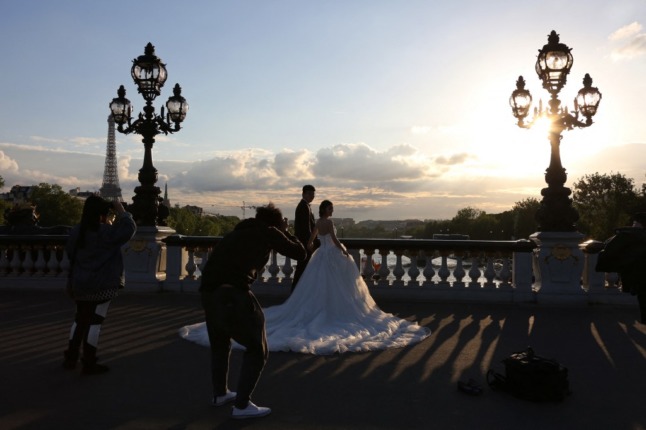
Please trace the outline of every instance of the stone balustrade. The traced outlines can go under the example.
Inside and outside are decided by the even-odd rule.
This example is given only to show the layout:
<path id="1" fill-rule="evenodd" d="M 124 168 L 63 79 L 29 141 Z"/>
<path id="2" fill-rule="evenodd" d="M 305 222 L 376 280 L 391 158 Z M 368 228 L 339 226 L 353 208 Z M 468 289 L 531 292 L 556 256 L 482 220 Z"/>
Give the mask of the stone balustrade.
<path id="1" fill-rule="evenodd" d="M 536 280 L 537 254 L 535 243 L 529 240 L 511 241 L 380 239 L 342 239 L 375 298 L 385 297 L 405 300 L 499 302 L 542 302 L 541 285 Z M 0 235 L 0 288 L 62 289 L 65 285 L 70 263 L 64 249 L 67 235 L 35 235 Z M 165 260 L 157 266 L 166 269 L 154 275 L 156 284 L 152 291 L 197 292 L 200 282 L 201 269 L 206 262 L 208 253 L 221 238 L 172 235 L 160 241 L 165 250 L 160 254 Z M 634 298 L 627 294 L 622 294 L 617 287 L 617 275 L 594 272 L 597 255 L 603 246 L 600 242 L 588 241 L 580 245 L 585 261 L 580 287 L 566 294 L 583 303 L 634 303 Z M 295 262 L 273 253 L 264 271 L 251 288 L 259 294 L 285 296 L 289 294 Z M 125 259 L 131 258 L 132 248 L 124 251 Z"/>

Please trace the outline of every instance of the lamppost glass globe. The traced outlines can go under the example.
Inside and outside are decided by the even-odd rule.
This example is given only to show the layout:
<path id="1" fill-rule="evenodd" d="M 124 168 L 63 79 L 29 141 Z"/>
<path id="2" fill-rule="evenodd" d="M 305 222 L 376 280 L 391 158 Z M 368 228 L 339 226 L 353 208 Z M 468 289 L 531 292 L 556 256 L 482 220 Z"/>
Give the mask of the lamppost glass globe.
<path id="1" fill-rule="evenodd" d="M 592 79 L 589 74 L 586 74 L 583 80 L 584 87 L 578 93 L 574 101 L 576 109 L 589 120 L 596 114 L 602 95 L 597 87 L 592 87 Z"/>
<path id="2" fill-rule="evenodd" d="M 164 64 L 155 54 L 154 47 L 151 43 L 147 43 L 144 54 L 133 60 L 133 65 L 131 71 L 131 75 L 138 88 L 139 93 L 143 96 L 146 101 L 153 101 L 160 93 L 161 88 L 164 84 L 167 78 L 167 72 Z"/>
<path id="3" fill-rule="evenodd" d="M 123 85 L 121 85 L 118 90 L 118 97 L 113 99 L 109 105 L 115 123 L 120 124 L 124 124 L 128 122 L 131 116 L 132 106 L 129 100 L 125 96 L 125 89 Z"/>
<path id="4" fill-rule="evenodd" d="M 170 120 L 177 124 L 182 122 L 186 117 L 187 111 L 188 113 L 189 106 L 185 98 L 181 96 L 181 87 L 177 83 L 173 90 L 174 95 L 170 97 L 166 103 L 166 106 Z"/>
<path id="5" fill-rule="evenodd" d="M 523 77 L 519 76 L 516 84 L 517 86 L 516 90 L 513 91 L 509 101 L 514 116 L 521 122 L 528 114 L 532 101 L 532 97 L 529 91 L 525 89 L 525 82 Z"/>
<path id="6" fill-rule="evenodd" d="M 559 35 L 553 30 L 548 37 L 548 44 L 544 45 L 539 51 L 535 68 L 536 72 L 543 83 L 543 87 L 555 97 L 565 84 L 569 73 L 573 64 L 573 58 L 570 52 L 572 50 L 568 46 L 559 42 Z"/>

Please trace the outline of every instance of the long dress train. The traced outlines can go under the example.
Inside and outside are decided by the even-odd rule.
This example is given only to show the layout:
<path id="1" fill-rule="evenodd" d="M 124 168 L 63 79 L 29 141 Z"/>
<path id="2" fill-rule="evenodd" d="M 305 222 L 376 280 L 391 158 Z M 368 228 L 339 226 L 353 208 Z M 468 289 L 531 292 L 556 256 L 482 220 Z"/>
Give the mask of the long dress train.
<path id="1" fill-rule="evenodd" d="M 290 351 L 320 355 L 348 352 L 359 352 L 402 347 L 419 342 L 430 335 L 430 329 L 380 310 L 372 297 L 352 257 L 346 257 L 334 243 L 330 235 L 319 235 L 321 246 L 314 252 L 296 288 L 283 304 L 263 309 L 265 316 L 268 347 L 270 351 Z M 184 326 L 180 331 L 182 338 L 204 345 L 209 344 L 205 323 Z"/>

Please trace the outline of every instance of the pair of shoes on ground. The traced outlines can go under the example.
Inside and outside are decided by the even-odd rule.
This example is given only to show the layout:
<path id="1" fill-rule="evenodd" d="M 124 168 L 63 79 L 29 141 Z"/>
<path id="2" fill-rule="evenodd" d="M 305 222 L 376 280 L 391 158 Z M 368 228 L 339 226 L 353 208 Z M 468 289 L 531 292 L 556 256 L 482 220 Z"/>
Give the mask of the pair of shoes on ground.
<path id="1" fill-rule="evenodd" d="M 462 381 L 458 381 L 458 389 L 463 392 L 470 395 L 476 396 L 482 394 L 483 391 L 481 386 L 473 379 L 469 379 L 467 382 Z"/>

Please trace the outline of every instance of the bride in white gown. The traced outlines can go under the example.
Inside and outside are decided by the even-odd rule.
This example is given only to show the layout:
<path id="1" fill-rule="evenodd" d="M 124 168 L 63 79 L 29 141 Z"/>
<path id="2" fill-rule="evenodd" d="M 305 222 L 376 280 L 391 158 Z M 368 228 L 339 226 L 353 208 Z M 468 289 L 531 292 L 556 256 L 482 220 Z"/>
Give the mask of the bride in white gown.
<path id="1" fill-rule="evenodd" d="M 318 220 L 310 242 L 318 235 L 320 246 L 313 254 L 296 288 L 284 304 L 263 309 L 266 322 L 267 343 L 270 351 L 290 351 L 320 355 L 349 352 L 359 352 L 402 347 L 419 342 L 430 335 L 430 329 L 380 310 L 373 299 L 353 259 L 336 237 L 336 230 L 331 220 L 334 205 L 325 199 L 320 205 Z M 204 322 L 181 328 L 180 334 L 183 338 L 204 345 L 208 345 L 208 336 Z"/>

